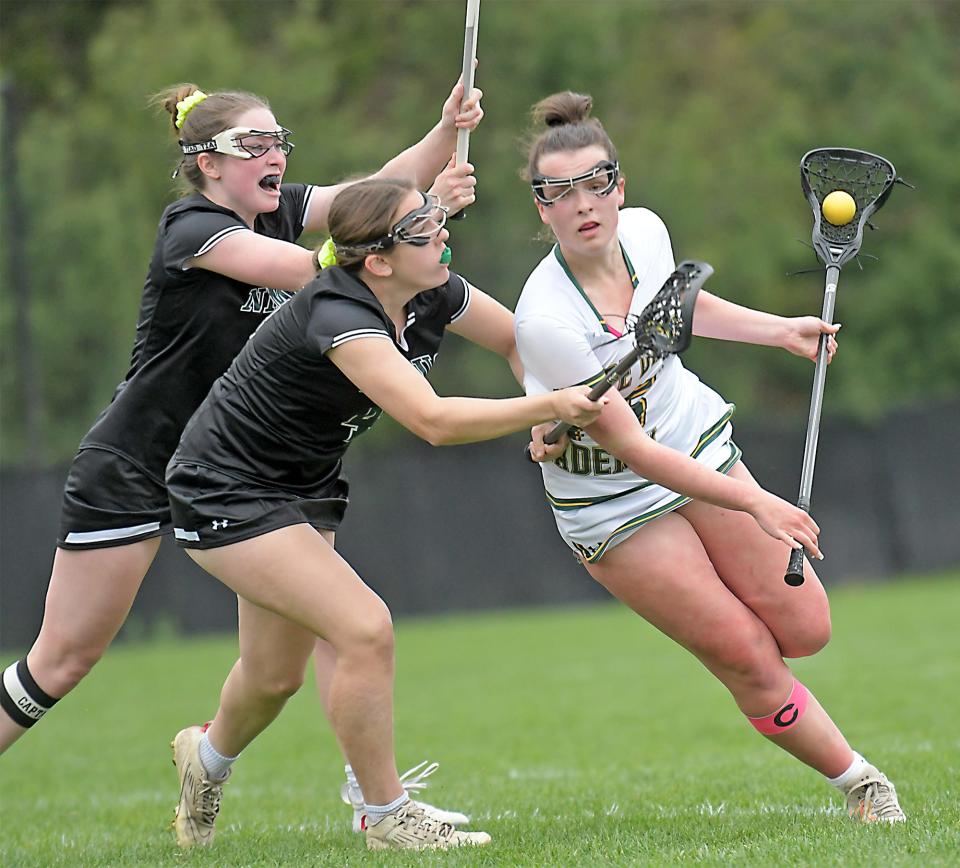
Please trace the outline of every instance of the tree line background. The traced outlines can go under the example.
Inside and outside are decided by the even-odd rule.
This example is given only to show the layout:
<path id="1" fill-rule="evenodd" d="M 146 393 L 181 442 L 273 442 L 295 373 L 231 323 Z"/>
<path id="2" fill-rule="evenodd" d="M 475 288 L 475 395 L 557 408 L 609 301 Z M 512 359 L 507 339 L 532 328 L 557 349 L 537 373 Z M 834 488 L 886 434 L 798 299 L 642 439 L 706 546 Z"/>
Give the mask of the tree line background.
<path id="1" fill-rule="evenodd" d="M 627 204 L 652 207 L 670 226 L 677 258 L 705 258 L 717 271 L 708 288 L 732 300 L 783 314 L 820 313 L 823 273 L 786 277 L 789 271 L 818 266 L 808 243 L 813 219 L 799 186 L 798 160 L 810 148 L 837 144 L 881 153 L 918 189 L 897 188 L 865 239 L 863 251 L 881 257 L 844 268 L 836 315 L 844 323 L 841 353 L 831 371 L 825 412 L 869 421 L 896 409 L 960 394 L 960 3 L 923 0 L 656 2 L 649 0 L 484 0 L 480 19 L 478 86 L 483 87 L 486 116 L 470 145 L 480 196 L 465 222 L 452 225 L 454 267 L 512 308 L 529 271 L 547 250 L 529 192 L 519 178 L 529 107 L 546 94 L 566 88 L 588 93 L 618 148 L 627 183 Z M 461 65 L 464 0 L 1 0 L 0 5 L 3 171 L 2 296 L 0 300 L 0 459 L 5 467 L 49 466 L 67 460 L 127 368 L 141 290 L 160 212 L 177 195 L 169 176 L 179 157 L 167 118 L 148 106 L 147 96 L 174 82 L 193 81 L 205 90 L 245 88 L 268 98 L 280 123 L 296 131 L 286 180 L 325 183 L 375 169 L 433 124 Z M 688 353 L 689 365 L 736 405 L 741 419 L 804 416 L 813 368 L 779 352 L 699 340 Z M 442 393 L 504 395 L 517 393 L 506 366 L 452 337 L 432 378 Z M 377 449 L 387 435 L 375 429 L 357 448 Z"/>

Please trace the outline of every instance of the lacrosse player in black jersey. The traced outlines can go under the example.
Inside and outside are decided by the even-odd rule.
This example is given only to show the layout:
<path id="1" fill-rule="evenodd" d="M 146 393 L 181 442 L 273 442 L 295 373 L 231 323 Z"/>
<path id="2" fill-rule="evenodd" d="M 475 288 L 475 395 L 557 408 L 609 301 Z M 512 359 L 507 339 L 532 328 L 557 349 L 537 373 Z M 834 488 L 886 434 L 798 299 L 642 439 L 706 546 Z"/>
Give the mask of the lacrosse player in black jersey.
<path id="1" fill-rule="evenodd" d="M 26 657 L 7 666 L 0 681 L 0 753 L 37 722 L 89 672 L 122 626 L 163 535 L 172 530 L 163 472 L 188 419 L 252 333 L 275 308 L 316 275 L 314 251 L 295 243 L 304 231 L 325 231 L 331 202 L 344 185 L 323 186 L 283 183 L 292 144 L 290 131 L 279 124 L 264 99 L 248 93 L 224 92 L 205 94 L 194 85 L 178 85 L 156 97 L 168 114 L 182 155 L 178 171 L 188 193 L 163 211 L 144 287 L 130 368 L 110 403 L 81 442 L 65 487 L 60 533 L 40 633 Z M 459 82 L 444 103 L 440 121 L 418 142 L 386 163 L 377 175 L 408 177 L 427 186 L 439 172 L 434 189 L 455 211 L 474 201 L 472 167 L 451 165 L 458 129 L 474 129 L 483 115 L 476 89 L 465 102 Z"/>
<path id="2" fill-rule="evenodd" d="M 341 192 L 330 209 L 330 226 L 337 261 L 276 312 L 253 336 L 189 421 L 166 473 L 176 537 L 198 564 L 229 586 L 239 597 L 241 655 L 223 686 L 219 708 L 210 727 L 190 726 L 178 733 L 173 748 L 182 788 L 174 826 L 181 847 L 211 841 L 223 784 L 237 755 L 273 720 L 300 685 L 317 636 L 328 640 L 337 657 L 328 697 L 332 724 L 366 797 L 363 824 L 370 849 L 445 847 L 487 843 L 486 833 L 459 831 L 405 792 L 395 768 L 392 727 L 393 633 L 389 609 L 334 550 L 334 535 L 348 502 L 340 460 L 350 444 L 385 412 L 434 446 L 491 439 L 557 418 L 584 424 L 596 418 L 603 403 L 590 401 L 583 385 L 535 397 L 494 400 L 437 396 L 425 377 L 447 328 L 516 363 L 511 313 L 448 269 L 446 209 L 405 181 L 369 180 Z"/>

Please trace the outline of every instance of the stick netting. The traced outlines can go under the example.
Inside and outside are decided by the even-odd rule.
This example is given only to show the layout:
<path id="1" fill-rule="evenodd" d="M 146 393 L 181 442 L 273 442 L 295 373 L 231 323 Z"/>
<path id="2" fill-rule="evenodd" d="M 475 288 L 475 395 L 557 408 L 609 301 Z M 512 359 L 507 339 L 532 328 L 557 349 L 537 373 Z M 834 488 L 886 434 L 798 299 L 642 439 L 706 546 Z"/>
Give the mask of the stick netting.
<path id="1" fill-rule="evenodd" d="M 866 218 L 881 205 L 896 179 L 895 170 L 889 162 L 881 157 L 863 152 L 839 149 L 822 149 L 808 154 L 800 165 L 805 188 L 816 200 L 819 233 L 829 244 L 845 247 L 855 241 L 862 230 L 862 225 Z M 857 210 L 855 217 L 849 224 L 836 226 L 820 218 L 823 201 L 830 193 L 838 190 L 846 192 L 854 198 Z"/>

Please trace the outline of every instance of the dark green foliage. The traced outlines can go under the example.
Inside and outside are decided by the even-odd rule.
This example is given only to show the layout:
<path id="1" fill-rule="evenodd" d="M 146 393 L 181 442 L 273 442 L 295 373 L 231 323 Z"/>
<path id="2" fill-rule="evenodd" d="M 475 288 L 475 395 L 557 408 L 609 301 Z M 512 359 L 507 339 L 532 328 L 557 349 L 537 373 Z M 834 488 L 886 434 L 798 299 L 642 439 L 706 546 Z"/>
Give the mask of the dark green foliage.
<path id="1" fill-rule="evenodd" d="M 896 189 L 863 248 L 882 260 L 844 268 L 836 314 L 844 325 L 841 355 L 831 371 L 825 412 L 869 416 L 894 406 L 957 391 L 960 377 L 960 166 L 957 160 L 960 20 L 956 5 L 932 2 L 627 2 L 580 3 L 563 0 L 486 0 L 481 20 L 478 83 L 484 90 L 487 117 L 470 145 L 481 194 L 466 223 L 453 225 L 454 266 L 512 307 L 528 272 L 546 249 L 534 239 L 541 226 L 518 172 L 526 161 L 519 144 L 532 103 L 563 87 L 588 92 L 620 151 L 629 204 L 645 204 L 662 215 L 672 230 L 676 258 L 706 258 L 717 269 L 709 288 L 737 302 L 785 314 L 820 313 L 822 277 L 785 277 L 786 272 L 818 263 L 797 240 L 809 241 L 812 219 L 799 187 L 798 160 L 811 147 L 842 145 L 881 152 L 919 189 Z M 3 78 L 26 106 L 18 143 L 21 186 L 29 206 L 26 223 L 34 351 L 40 361 L 45 460 L 66 458 L 125 372 L 143 277 L 158 215 L 174 194 L 168 174 L 178 159 L 165 119 L 147 108 L 147 95 L 177 81 L 194 80 L 205 88 L 243 88 L 264 94 L 299 143 L 287 179 L 323 183 L 376 168 L 432 125 L 461 64 L 463 3 L 384 0 L 143 0 L 139 2 L 66 2 L 2 3 Z M 697 341 L 689 354 L 690 365 L 749 416 L 773 410 L 804 416 L 813 368 L 783 352 Z M 23 402 L 18 386 L 22 361 L 15 354 L 13 300 L 4 244 L 0 308 L 2 461 L 11 465 L 24 459 Z M 440 391 L 504 395 L 516 390 L 501 361 L 452 339 L 435 374 Z"/>

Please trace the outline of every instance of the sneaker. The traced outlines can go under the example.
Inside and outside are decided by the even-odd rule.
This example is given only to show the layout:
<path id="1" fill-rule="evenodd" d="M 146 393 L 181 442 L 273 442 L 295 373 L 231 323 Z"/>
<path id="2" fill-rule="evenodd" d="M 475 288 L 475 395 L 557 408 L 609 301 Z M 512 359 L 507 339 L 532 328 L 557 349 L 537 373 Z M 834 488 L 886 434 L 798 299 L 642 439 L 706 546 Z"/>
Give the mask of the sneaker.
<path id="1" fill-rule="evenodd" d="M 851 818 L 862 823 L 885 822 L 892 824 L 905 821 L 906 817 L 899 804 L 894 785 L 875 767 L 868 765 L 863 774 L 850 785 L 846 792 L 847 809 Z"/>
<path id="2" fill-rule="evenodd" d="M 404 790 L 413 797 L 428 786 L 425 779 L 431 775 L 439 768 L 439 763 L 424 761 L 399 776 Z M 349 779 L 341 786 L 341 797 L 344 803 L 350 805 L 354 811 L 352 826 L 353 831 L 358 833 L 363 831 L 363 819 L 365 811 L 364 797 L 361 790 L 354 780 Z M 430 817 L 438 822 L 457 826 L 469 823 L 469 817 L 461 812 L 444 810 L 425 803 L 418 802 Z"/>
<path id="3" fill-rule="evenodd" d="M 445 849 L 463 846 L 483 846 L 491 840 L 489 834 L 482 832 L 465 832 L 456 830 L 451 824 L 439 822 L 426 812 L 423 805 L 411 799 L 374 824 L 367 824 L 364 818 L 367 848 L 371 850 L 400 849 Z"/>
<path id="4" fill-rule="evenodd" d="M 177 769 L 181 784 L 179 804 L 176 808 L 173 823 L 178 844 L 182 849 L 196 845 L 208 845 L 213 841 L 215 831 L 214 826 L 219 811 L 223 784 L 229 776 L 218 782 L 210 781 L 199 757 L 199 743 L 206 727 L 190 726 L 178 733 L 171 745 L 173 749 L 173 762 Z"/>

